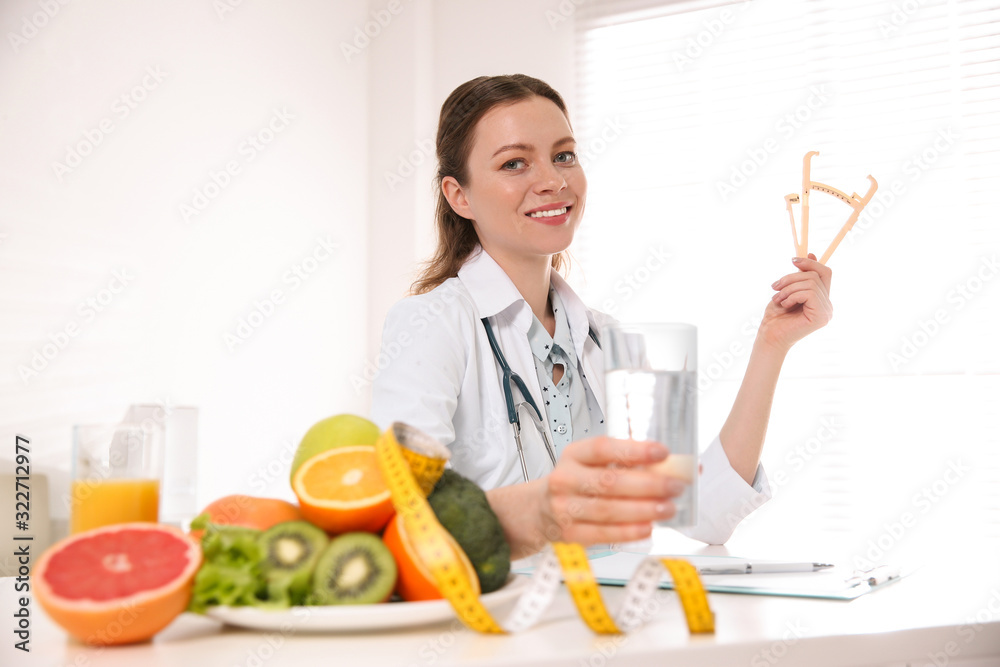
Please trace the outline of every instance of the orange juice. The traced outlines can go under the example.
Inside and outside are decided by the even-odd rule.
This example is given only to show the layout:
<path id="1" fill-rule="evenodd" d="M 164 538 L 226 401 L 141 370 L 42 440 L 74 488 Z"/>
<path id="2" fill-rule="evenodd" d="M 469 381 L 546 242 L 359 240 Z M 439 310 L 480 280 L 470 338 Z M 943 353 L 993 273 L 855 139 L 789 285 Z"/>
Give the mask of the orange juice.
<path id="1" fill-rule="evenodd" d="M 73 481 L 71 493 L 72 503 L 70 532 L 76 533 L 107 525 L 137 521 L 157 522 L 159 506 L 159 481 L 155 479 L 121 479 L 87 480 Z"/>

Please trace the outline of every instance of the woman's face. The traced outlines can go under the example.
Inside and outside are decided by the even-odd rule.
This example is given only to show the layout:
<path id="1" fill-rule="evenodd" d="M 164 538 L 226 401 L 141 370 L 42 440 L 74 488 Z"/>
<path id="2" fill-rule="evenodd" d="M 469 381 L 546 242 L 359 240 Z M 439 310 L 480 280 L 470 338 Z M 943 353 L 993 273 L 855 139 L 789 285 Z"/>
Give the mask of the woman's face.
<path id="1" fill-rule="evenodd" d="M 555 104 L 546 98 L 536 96 L 526 100 L 494 108 L 480 119 L 476 127 L 474 141 L 467 163 L 467 183 L 461 187 L 452 178 L 450 185 L 444 184 L 446 195 L 458 214 L 473 221 L 482 246 L 496 259 L 550 256 L 568 248 L 582 217 L 586 198 L 586 179 L 575 153 L 575 142 L 567 118 Z"/>

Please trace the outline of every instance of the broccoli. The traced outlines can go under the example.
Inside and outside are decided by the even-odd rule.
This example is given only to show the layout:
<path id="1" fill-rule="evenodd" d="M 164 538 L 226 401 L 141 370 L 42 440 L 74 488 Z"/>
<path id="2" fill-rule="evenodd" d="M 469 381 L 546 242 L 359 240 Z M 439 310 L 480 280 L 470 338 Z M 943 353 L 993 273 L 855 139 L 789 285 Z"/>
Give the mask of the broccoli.
<path id="1" fill-rule="evenodd" d="M 482 593 L 488 593 L 499 589 L 505 584 L 510 570 L 510 549 L 498 518 L 490 506 L 485 494 L 479 486 L 450 469 L 446 469 L 430 495 L 428 501 L 442 526 L 450 533 L 463 549 L 477 572 Z"/>

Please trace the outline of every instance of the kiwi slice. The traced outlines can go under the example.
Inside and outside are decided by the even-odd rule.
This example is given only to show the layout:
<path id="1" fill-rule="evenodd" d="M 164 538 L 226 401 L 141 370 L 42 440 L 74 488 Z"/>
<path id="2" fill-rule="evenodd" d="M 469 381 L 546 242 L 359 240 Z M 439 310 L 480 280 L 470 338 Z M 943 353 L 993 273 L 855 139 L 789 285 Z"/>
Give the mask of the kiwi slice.
<path id="1" fill-rule="evenodd" d="M 344 533 L 333 539 L 317 563 L 313 578 L 311 603 L 320 605 L 365 604 L 382 602 L 389 599 L 395 587 L 397 576 L 397 567 L 391 552 L 377 535 L 363 532 Z"/>
<path id="2" fill-rule="evenodd" d="M 329 539 L 324 531 L 312 524 L 305 521 L 290 521 L 277 524 L 262 533 L 258 539 L 263 555 L 261 567 L 267 586 L 267 596 L 269 601 L 281 604 L 298 605 L 305 604 L 309 591 L 312 573 L 320 556 L 329 543 Z"/>

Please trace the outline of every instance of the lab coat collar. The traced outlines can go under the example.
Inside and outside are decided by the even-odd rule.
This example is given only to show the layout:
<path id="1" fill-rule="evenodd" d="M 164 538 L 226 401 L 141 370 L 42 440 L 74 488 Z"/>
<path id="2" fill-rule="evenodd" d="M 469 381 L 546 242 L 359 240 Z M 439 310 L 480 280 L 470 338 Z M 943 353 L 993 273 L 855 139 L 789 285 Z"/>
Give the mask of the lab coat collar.
<path id="1" fill-rule="evenodd" d="M 481 246 L 477 247 L 458 271 L 458 276 L 469 292 L 481 317 L 492 317 L 516 305 L 516 310 L 509 315 L 513 323 L 526 336 L 532 320 L 532 314 L 528 305 L 509 277 L 499 265 Z M 558 272 L 552 271 L 550 275 L 551 283 L 558 293 L 565 307 L 577 358 L 584 359 L 584 351 L 591 327 L 599 333 L 600 329 L 591 312 Z"/>
<path id="2" fill-rule="evenodd" d="M 531 311 L 526 302 L 509 277 L 494 259 L 479 246 L 466 261 L 458 272 L 458 277 L 466 287 L 481 317 L 493 317 L 515 305 L 516 311 L 511 313 L 511 318 L 516 327 L 526 335 L 531 322 Z"/>

